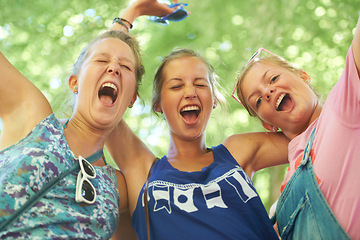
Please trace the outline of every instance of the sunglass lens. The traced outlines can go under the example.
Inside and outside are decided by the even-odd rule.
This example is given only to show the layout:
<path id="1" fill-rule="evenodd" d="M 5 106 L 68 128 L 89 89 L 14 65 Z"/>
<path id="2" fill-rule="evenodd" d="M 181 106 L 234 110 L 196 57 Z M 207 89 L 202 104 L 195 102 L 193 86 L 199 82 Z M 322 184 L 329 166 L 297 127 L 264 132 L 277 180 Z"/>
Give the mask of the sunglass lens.
<path id="1" fill-rule="evenodd" d="M 81 194 L 83 197 L 84 198 L 89 201 L 93 201 L 95 196 L 95 190 L 90 183 L 86 180 L 85 179 L 82 185 Z"/>
<path id="2" fill-rule="evenodd" d="M 260 51 L 258 49 L 258 52 L 257 50 L 249 60 L 248 63 L 249 63 L 258 55 Z"/>
<path id="3" fill-rule="evenodd" d="M 82 161 L 85 172 L 91 177 L 94 177 L 95 175 L 95 171 L 93 167 L 86 161 L 82 160 L 84 161 Z"/>
<path id="4" fill-rule="evenodd" d="M 173 13 L 169 15 L 168 20 L 173 21 L 178 21 L 182 20 L 187 17 L 188 13 L 185 10 L 181 9 L 177 9 L 177 10 L 173 12 Z"/>

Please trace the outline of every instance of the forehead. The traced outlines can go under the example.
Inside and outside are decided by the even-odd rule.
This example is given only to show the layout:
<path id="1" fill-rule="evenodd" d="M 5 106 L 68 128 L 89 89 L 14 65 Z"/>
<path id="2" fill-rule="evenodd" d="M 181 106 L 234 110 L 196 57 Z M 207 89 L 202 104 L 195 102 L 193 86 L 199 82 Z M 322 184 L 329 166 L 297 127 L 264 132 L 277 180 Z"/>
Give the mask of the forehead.
<path id="1" fill-rule="evenodd" d="M 204 62 L 204 61 L 197 57 L 191 56 L 188 56 L 179 58 L 170 61 L 165 65 L 164 70 L 164 77 L 166 78 L 186 76 L 190 76 L 208 78 L 208 70 L 207 66 Z"/>
<path id="2" fill-rule="evenodd" d="M 247 72 L 243 78 L 242 82 L 241 83 L 241 88 L 243 93 L 245 97 L 253 91 L 258 87 L 264 82 L 266 81 L 266 77 L 273 72 L 281 70 L 282 68 L 274 63 L 268 62 L 255 62 Z"/>
<path id="3" fill-rule="evenodd" d="M 247 81 L 255 82 L 253 81 L 257 82 L 263 80 L 264 80 L 265 76 L 274 72 L 282 71 L 286 70 L 282 67 L 275 63 L 266 61 L 267 62 L 257 62 L 253 64 L 246 74 L 243 80 L 243 82 L 249 82 Z"/>
<path id="4" fill-rule="evenodd" d="M 90 56 L 99 55 L 103 55 L 112 56 L 120 58 L 125 58 L 135 63 L 135 56 L 130 46 L 120 39 L 110 37 L 108 38 L 101 39 L 93 43 L 93 44 L 90 48 L 88 53 Z"/>

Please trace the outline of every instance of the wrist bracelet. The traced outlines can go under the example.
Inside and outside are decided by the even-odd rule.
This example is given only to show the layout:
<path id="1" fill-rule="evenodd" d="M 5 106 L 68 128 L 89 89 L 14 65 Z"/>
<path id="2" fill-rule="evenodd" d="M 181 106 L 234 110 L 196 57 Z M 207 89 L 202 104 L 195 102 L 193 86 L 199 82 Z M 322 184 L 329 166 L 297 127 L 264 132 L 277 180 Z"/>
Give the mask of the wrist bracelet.
<path id="1" fill-rule="evenodd" d="M 122 21 L 121 20 L 120 18 L 114 18 L 113 20 L 113 24 L 116 23 L 120 24 L 121 25 L 126 28 L 127 32 L 129 32 L 129 29 L 127 25 Z"/>
<path id="2" fill-rule="evenodd" d="M 129 30 L 129 29 L 132 29 L 133 25 L 127 20 L 123 18 L 122 18 L 117 17 L 113 19 L 113 23 L 116 22 L 124 26 Z M 127 26 L 126 26 L 126 24 L 124 22 L 128 23 L 130 26 L 130 28 Z"/>
<path id="3" fill-rule="evenodd" d="M 125 22 L 129 24 L 131 30 L 133 27 L 133 25 L 127 20 L 123 18 L 120 18 L 120 20 Z"/>

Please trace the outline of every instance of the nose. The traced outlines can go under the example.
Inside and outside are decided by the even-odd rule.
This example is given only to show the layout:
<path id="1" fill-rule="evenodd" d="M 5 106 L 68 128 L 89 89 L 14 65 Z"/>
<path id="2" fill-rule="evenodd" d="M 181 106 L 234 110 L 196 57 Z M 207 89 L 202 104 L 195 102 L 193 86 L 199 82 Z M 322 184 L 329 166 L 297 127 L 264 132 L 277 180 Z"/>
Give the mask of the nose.
<path id="1" fill-rule="evenodd" d="M 189 86 L 190 87 L 186 87 L 185 90 L 185 98 L 188 99 L 193 99 L 197 97 L 197 95 L 195 87 Z"/>
<path id="2" fill-rule="evenodd" d="M 119 66 L 115 65 L 117 64 L 110 63 L 108 67 L 107 72 L 110 74 L 116 74 L 114 75 L 118 76 L 120 75 L 120 71 Z"/>
<path id="3" fill-rule="evenodd" d="M 266 100 L 270 100 L 270 98 L 271 98 L 273 94 L 276 90 L 273 86 L 268 86 L 270 87 L 267 87 L 264 89 L 265 95 Z"/>

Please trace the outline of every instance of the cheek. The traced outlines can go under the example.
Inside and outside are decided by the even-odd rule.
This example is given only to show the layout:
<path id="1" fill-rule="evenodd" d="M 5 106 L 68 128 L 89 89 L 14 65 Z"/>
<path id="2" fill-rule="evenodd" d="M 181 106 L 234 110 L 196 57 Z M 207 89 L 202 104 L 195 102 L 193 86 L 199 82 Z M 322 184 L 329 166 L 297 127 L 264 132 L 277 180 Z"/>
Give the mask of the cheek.
<path id="1" fill-rule="evenodd" d="M 131 74 L 125 74 L 127 75 L 123 76 L 123 79 L 125 79 L 125 81 L 123 81 L 124 86 L 122 87 L 127 90 L 125 91 L 129 94 L 134 94 L 137 88 L 137 84 L 135 76 L 134 76 Z"/>
<path id="2" fill-rule="evenodd" d="M 211 110 L 212 111 L 215 104 L 215 99 L 213 98 L 208 98 L 206 101 L 206 107 L 210 108 Z"/>
<path id="3" fill-rule="evenodd" d="M 173 103 L 174 99 L 174 94 L 167 94 L 166 92 L 162 91 L 160 95 L 160 97 L 158 105 L 164 113 L 165 114 L 170 109 L 174 109 Z"/>
<path id="4" fill-rule="evenodd" d="M 272 122 L 273 118 L 273 116 L 272 111 L 271 113 L 269 109 L 262 109 L 259 111 L 255 113 L 259 116 L 260 120 L 262 120 L 266 122 Z"/>
<path id="5" fill-rule="evenodd" d="M 215 99 L 215 97 L 213 93 L 210 89 L 208 90 L 202 89 L 204 90 L 198 90 L 197 93 L 198 97 L 203 100 L 203 104 L 204 102 L 207 103 L 214 103 Z"/>

